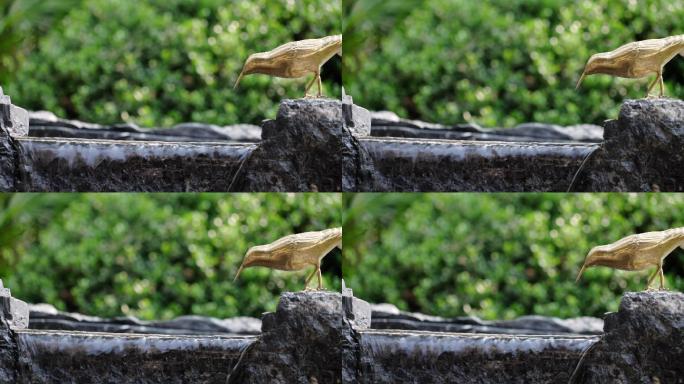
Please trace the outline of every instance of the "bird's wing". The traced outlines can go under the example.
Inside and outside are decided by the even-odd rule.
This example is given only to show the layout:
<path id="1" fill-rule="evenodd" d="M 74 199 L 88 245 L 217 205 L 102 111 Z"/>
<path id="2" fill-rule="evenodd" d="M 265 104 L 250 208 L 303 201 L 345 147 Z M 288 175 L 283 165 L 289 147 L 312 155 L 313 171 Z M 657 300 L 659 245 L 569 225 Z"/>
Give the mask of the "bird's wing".
<path id="1" fill-rule="evenodd" d="M 341 46 L 342 38 L 337 36 L 328 36 L 323 38 L 317 39 L 311 39 L 298 41 L 296 52 L 297 57 L 301 59 L 307 59 L 315 56 L 328 47 L 339 46 L 338 51 L 334 52 L 341 56 Z"/>
<path id="2" fill-rule="evenodd" d="M 264 52 L 261 54 L 265 57 L 278 61 L 280 60 L 285 61 L 290 60 L 296 57 L 296 53 L 299 43 L 298 41 L 283 44 L 270 51 Z"/>

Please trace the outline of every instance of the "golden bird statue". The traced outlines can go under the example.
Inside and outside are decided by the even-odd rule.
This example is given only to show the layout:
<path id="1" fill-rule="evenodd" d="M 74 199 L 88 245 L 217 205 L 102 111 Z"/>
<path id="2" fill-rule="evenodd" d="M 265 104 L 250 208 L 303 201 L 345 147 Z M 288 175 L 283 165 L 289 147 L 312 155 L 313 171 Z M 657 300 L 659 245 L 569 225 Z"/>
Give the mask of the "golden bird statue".
<path id="1" fill-rule="evenodd" d="M 238 270 L 234 279 L 236 281 L 243 269 L 255 266 L 262 266 L 274 269 L 289 271 L 300 270 L 310 266 L 316 267 L 307 278 L 305 284 L 305 290 L 308 289 L 308 284 L 316 273 L 318 278 L 318 290 L 323 288 L 320 265 L 323 258 L 335 247 L 342 249 L 342 227 L 319 231 L 294 234 L 283 237 L 269 244 L 254 246 L 248 250 L 241 265 Z"/>
<path id="2" fill-rule="evenodd" d="M 311 74 L 315 75 L 307 85 L 305 91 L 305 97 L 312 97 L 308 92 L 316 81 L 318 85 L 318 92 L 317 97 L 323 97 L 320 73 L 322 65 L 335 55 L 342 56 L 342 35 L 334 35 L 316 39 L 310 39 L 291 42 L 282 45 L 270 51 L 252 54 L 248 57 L 236 82 L 234 88 L 237 88 L 243 76 L 256 73 L 285 78 L 299 78 Z"/>
<path id="3" fill-rule="evenodd" d="M 664 97 L 663 67 L 678 54 L 684 56 L 684 34 L 665 38 L 639 41 L 626 44 L 611 52 L 599 53 L 591 56 L 577 84 L 578 90 L 585 77 L 594 74 L 606 74 L 626 78 L 642 78 L 651 74 L 657 75 L 653 82 L 648 86 L 647 97 L 651 97 L 650 91 L 659 83 L 660 89 L 659 97 Z"/>
<path id="4" fill-rule="evenodd" d="M 660 278 L 660 284 L 659 289 L 664 289 L 663 261 L 675 248 L 680 247 L 684 248 L 684 227 L 659 231 L 630 235 L 611 244 L 598 246 L 591 249 L 587 256 L 583 265 L 576 278 L 577 283 L 587 267 L 598 265 L 629 271 L 642 270 L 652 266 L 658 267 L 648 280 L 646 290 L 650 289 L 650 285 L 658 274 Z"/>

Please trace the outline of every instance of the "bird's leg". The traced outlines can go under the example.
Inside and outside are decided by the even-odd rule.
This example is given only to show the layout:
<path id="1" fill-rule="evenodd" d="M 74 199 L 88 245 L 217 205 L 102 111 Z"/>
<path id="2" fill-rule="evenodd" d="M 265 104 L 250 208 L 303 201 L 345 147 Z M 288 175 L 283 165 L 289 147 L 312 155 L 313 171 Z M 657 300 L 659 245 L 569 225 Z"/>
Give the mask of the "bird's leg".
<path id="1" fill-rule="evenodd" d="M 318 290 L 322 290 L 323 289 L 322 278 L 321 274 L 320 263 L 317 266 L 318 284 Z"/>
<path id="2" fill-rule="evenodd" d="M 314 269 L 307 278 L 305 282 L 305 291 L 310 289 L 309 288 L 308 285 L 310 281 L 313 277 L 316 272 L 316 270 Z"/>
<path id="3" fill-rule="evenodd" d="M 660 97 L 663 98 L 664 96 L 664 81 L 662 73 L 662 69 L 660 73 L 659 72 L 660 88 Z"/>
<path id="4" fill-rule="evenodd" d="M 651 284 L 657 275 L 659 271 L 657 268 L 649 278 L 647 284 L 646 290 L 648 291 L 651 290 Z"/>
<path id="5" fill-rule="evenodd" d="M 318 92 L 317 98 L 318 97 L 323 97 L 322 90 L 322 82 L 320 74 L 320 67 L 319 70 L 317 74 Z"/>
<path id="6" fill-rule="evenodd" d="M 658 74 L 658 75 L 649 86 L 647 91 L 647 95 L 646 98 L 653 98 L 654 96 L 650 94 L 652 90 L 658 82 L 659 80 L 660 74 Z"/>
<path id="7" fill-rule="evenodd" d="M 310 89 L 313 85 L 317 78 L 317 75 L 312 78 L 312 79 L 307 85 L 305 91 L 305 98 L 309 98 L 314 97 L 308 93 Z"/>
<path id="8" fill-rule="evenodd" d="M 665 290 L 664 277 L 663 269 L 662 268 L 662 264 L 660 264 L 659 267 L 659 273 L 660 285 L 659 289 L 661 290 Z"/>

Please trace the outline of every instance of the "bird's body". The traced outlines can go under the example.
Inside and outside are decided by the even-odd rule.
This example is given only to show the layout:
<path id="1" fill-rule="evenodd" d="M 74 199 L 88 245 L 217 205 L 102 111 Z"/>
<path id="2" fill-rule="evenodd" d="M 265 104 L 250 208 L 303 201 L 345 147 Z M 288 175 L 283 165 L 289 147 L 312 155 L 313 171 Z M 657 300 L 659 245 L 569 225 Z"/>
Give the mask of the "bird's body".
<path id="1" fill-rule="evenodd" d="M 336 54 L 341 56 L 342 44 L 342 35 L 334 35 L 316 39 L 310 39 L 286 43 L 270 51 L 252 54 L 247 59 L 234 87 L 238 86 L 243 76 L 255 73 L 266 74 L 271 76 L 287 78 L 297 78 L 312 74 L 316 75 L 308 85 L 305 92 L 306 96 L 314 81 L 318 81 L 318 96 L 322 95 L 320 72 L 321 66 Z"/>
<path id="2" fill-rule="evenodd" d="M 577 277 L 578 281 L 586 268 L 596 265 L 631 271 L 641 270 L 654 266 L 658 268 L 648 281 L 648 288 L 656 275 L 660 274 L 660 289 L 664 288 L 664 279 L 662 267 L 664 259 L 677 247 L 684 247 L 684 227 L 660 231 L 630 235 L 611 244 L 594 247 L 589 253 Z"/>
<path id="3" fill-rule="evenodd" d="M 235 277 L 235 281 L 244 268 L 259 266 L 288 271 L 300 270 L 312 265 L 316 268 L 308 278 L 306 282 L 307 287 L 314 273 L 318 273 L 318 289 L 322 287 L 320 266 L 322 258 L 330 252 L 334 247 L 342 248 L 342 228 L 333 228 L 320 231 L 295 234 L 283 237 L 270 244 L 255 246 L 249 249 Z"/>
<path id="4" fill-rule="evenodd" d="M 594 74 L 606 74 L 619 77 L 630 78 L 641 78 L 656 73 L 656 78 L 649 87 L 648 94 L 652 90 L 656 83 L 660 84 L 660 96 L 664 96 L 664 87 L 662 75 L 664 66 L 678 54 L 684 56 L 684 34 L 665 38 L 639 41 L 626 44 L 613 51 L 593 55 L 589 60 L 577 84 L 578 89 L 586 76 Z"/>

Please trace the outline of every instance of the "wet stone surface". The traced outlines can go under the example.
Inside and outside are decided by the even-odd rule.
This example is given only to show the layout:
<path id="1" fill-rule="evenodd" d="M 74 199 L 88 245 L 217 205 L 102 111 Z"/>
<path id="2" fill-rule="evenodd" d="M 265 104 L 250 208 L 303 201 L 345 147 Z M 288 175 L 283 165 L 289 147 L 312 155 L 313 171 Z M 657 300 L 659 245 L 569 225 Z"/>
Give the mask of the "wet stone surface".
<path id="1" fill-rule="evenodd" d="M 566 319 L 543 316 L 524 316 L 511 320 L 486 321 L 473 316 L 465 317 L 450 318 L 400 311 L 391 304 L 373 305 L 371 328 L 376 329 L 396 329 L 420 331 L 501 334 L 533 334 L 542 335 L 546 334 L 553 335 L 565 334 L 572 335 L 597 335 L 603 333 L 603 320 L 592 317 L 582 317 Z"/>
<path id="2" fill-rule="evenodd" d="M 254 342 L 255 337 L 196 336 L 131 335 L 59 331 L 24 330 L 16 333 L 18 357 L 15 383 L 209 383 L 224 384 L 245 349 Z"/>
<path id="3" fill-rule="evenodd" d="M 30 122 L 30 129 L 29 136 L 34 137 L 57 137 L 83 139 L 126 140 L 145 141 L 196 142 L 226 141 L 231 142 L 259 142 L 261 134 L 261 127 L 249 124 L 239 124 L 221 127 L 216 125 L 196 123 L 184 123 L 168 128 L 141 128 L 133 124 L 122 124 L 110 126 L 105 126 L 73 120 L 61 119 L 50 112 L 45 111 L 29 112 Z"/>
<path id="4" fill-rule="evenodd" d="M 52 306 L 47 304 L 29 305 L 31 322 L 30 329 L 118 333 L 134 333 L 139 334 L 148 333 L 174 335 L 192 335 L 215 334 L 240 335 L 258 335 L 261 330 L 261 320 L 250 317 L 236 317 L 224 319 L 194 315 L 182 316 L 168 321 L 144 321 L 134 317 L 105 318 L 58 311 Z"/>
<path id="5" fill-rule="evenodd" d="M 371 112 L 372 122 L 371 136 L 379 137 L 400 137 L 422 139 L 468 140 L 483 141 L 496 141 L 519 142 L 531 141 L 544 142 L 561 142 L 565 141 L 578 142 L 601 142 L 603 137 L 603 127 L 589 124 L 584 124 L 564 127 L 552 124 L 532 123 L 521 124 L 511 128 L 484 128 L 472 123 L 450 126 L 414 120 L 403 119 L 391 112 Z"/>

